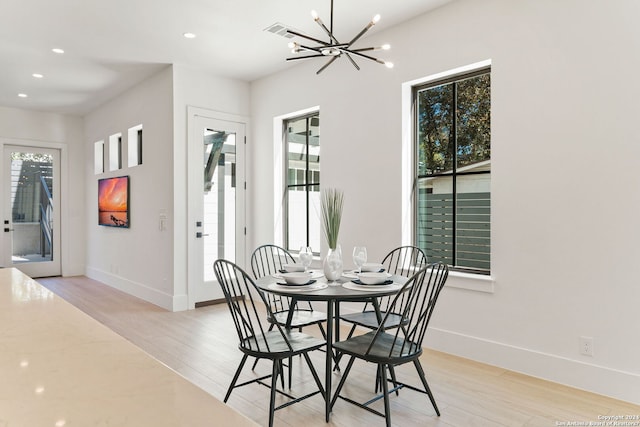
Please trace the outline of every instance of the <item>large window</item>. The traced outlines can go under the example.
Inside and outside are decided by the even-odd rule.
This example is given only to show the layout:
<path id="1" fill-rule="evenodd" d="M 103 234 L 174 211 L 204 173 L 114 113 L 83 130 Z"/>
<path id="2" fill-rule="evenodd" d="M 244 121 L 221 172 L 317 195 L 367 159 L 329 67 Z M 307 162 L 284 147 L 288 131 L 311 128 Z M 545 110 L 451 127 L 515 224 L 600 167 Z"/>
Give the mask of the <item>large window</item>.
<path id="1" fill-rule="evenodd" d="M 490 270 L 490 175 L 491 167 L 490 152 L 490 74 L 488 68 L 469 74 L 435 82 L 414 88 L 416 155 L 416 208 L 416 244 L 425 251 L 430 262 L 442 261 L 460 270 L 489 274 Z"/>
<path id="2" fill-rule="evenodd" d="M 285 165 L 286 169 L 285 232 L 285 247 L 291 251 L 298 251 L 301 247 L 310 246 L 315 254 L 320 252 L 320 157 L 319 134 L 319 112 L 290 119 L 284 121 L 284 133 L 286 160 Z"/>

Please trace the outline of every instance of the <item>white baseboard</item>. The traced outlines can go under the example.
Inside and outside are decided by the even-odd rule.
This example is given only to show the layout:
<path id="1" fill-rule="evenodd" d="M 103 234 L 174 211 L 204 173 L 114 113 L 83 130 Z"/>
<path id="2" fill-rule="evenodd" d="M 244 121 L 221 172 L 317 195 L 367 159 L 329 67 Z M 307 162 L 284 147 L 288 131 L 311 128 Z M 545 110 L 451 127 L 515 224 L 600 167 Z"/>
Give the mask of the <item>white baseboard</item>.
<path id="1" fill-rule="evenodd" d="M 436 328 L 429 328 L 425 342 L 426 346 L 433 349 L 543 379 L 557 383 L 636 404 L 640 404 L 640 374 L 622 371 L 586 362 L 493 341 Z"/>
<path id="2" fill-rule="evenodd" d="M 132 281 L 102 270 L 90 267 L 86 267 L 86 276 L 90 278 L 101 282 L 109 286 L 146 301 L 171 311 L 177 311 L 186 309 L 186 296 L 173 296 L 149 287 L 143 284 Z M 185 308 L 181 308 L 183 303 Z"/>

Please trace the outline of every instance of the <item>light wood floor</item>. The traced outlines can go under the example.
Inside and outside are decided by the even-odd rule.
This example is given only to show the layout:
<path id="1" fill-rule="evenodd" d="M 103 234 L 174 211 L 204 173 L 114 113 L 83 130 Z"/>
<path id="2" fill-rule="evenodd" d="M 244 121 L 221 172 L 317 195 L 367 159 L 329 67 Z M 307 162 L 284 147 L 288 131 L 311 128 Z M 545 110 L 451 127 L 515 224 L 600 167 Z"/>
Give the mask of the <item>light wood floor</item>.
<path id="1" fill-rule="evenodd" d="M 599 415 L 640 415 L 640 407 L 439 352 L 427 350 L 421 359 L 430 385 L 442 415 L 437 417 L 426 395 L 406 389 L 393 397 L 391 406 L 393 425 L 401 427 L 414 426 L 557 426 L 569 421 L 597 422 Z M 37 279 L 41 284 L 135 344 L 203 389 L 222 400 L 241 356 L 237 346 L 237 336 L 225 304 L 210 306 L 188 311 L 172 313 L 85 277 Z M 384 425 L 383 419 L 342 401 L 336 402 L 330 423 L 324 422 L 324 402 L 319 395 L 276 412 L 276 426 L 336 426 L 343 427 Z M 267 425 L 269 389 L 256 384 L 234 390 L 228 404 L 263 425 Z M 359 399 L 368 400 L 373 390 L 374 366 L 356 362 L 344 392 Z M 293 394 L 302 393 L 314 387 L 311 377 L 301 360 L 294 360 L 294 375 Z M 418 384 L 413 365 L 407 364 L 396 369 L 401 381 Z M 324 353 L 315 352 L 312 358 L 322 379 L 324 374 Z M 256 369 L 259 374 L 270 370 L 269 362 L 261 361 Z M 247 367 L 242 378 L 248 379 L 255 375 Z M 334 385 L 339 379 L 340 373 L 334 375 Z"/>

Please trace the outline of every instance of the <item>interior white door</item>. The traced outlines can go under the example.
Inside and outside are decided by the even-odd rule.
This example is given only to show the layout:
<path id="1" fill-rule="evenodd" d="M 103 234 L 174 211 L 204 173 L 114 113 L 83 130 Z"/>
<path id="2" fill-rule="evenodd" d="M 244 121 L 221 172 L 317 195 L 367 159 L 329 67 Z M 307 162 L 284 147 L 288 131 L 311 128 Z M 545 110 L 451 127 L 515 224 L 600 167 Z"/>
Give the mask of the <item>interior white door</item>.
<path id="1" fill-rule="evenodd" d="M 189 157 L 188 161 L 189 177 L 189 226 L 188 287 L 190 307 L 225 298 L 215 278 L 213 264 L 216 259 L 222 258 L 234 262 L 243 259 L 245 247 L 245 170 L 244 165 L 245 133 L 246 123 L 221 119 L 213 115 L 194 114 L 190 116 Z"/>
<path id="2" fill-rule="evenodd" d="M 61 274 L 60 227 L 60 151 L 56 149 L 49 149 L 34 147 L 5 145 L 3 151 L 2 178 L 3 186 L 3 203 L 2 262 L 4 267 L 15 267 L 31 277 L 57 276 Z"/>

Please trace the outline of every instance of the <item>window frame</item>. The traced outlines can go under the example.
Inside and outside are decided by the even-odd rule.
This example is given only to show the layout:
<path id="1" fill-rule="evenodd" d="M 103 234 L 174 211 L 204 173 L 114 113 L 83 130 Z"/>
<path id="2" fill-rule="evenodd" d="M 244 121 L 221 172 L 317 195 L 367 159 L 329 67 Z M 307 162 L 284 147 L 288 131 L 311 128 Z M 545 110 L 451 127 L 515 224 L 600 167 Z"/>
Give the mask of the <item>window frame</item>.
<path id="1" fill-rule="evenodd" d="M 491 176 L 491 168 L 487 171 L 468 171 L 458 172 L 459 168 L 465 168 L 457 166 L 457 128 L 456 124 L 457 114 L 454 114 L 453 130 L 455 143 L 453 153 L 452 168 L 451 172 L 438 172 L 431 174 L 420 175 L 418 167 L 420 152 L 418 144 L 419 126 L 418 95 L 421 91 L 449 84 L 454 84 L 453 109 L 457 111 L 457 96 L 455 83 L 472 78 L 487 74 L 491 77 L 491 65 L 490 64 L 472 69 L 453 73 L 429 80 L 415 83 L 411 85 L 411 124 L 412 164 L 412 207 L 412 230 L 411 237 L 413 245 L 418 246 L 419 240 L 419 181 L 426 178 L 445 177 L 450 177 L 452 189 L 452 201 L 453 229 L 452 244 L 453 250 L 451 258 L 456 263 L 458 246 L 456 230 L 457 224 L 457 179 L 462 176 L 478 175 L 483 174 Z M 492 272 L 490 264 L 488 269 L 451 265 L 451 271 L 482 276 L 490 276 Z M 491 254 L 491 239 L 490 237 L 489 252 Z M 488 161 L 492 161 L 490 155 Z M 491 264 L 491 257 L 488 263 Z M 491 225 L 489 230 L 491 234 Z"/>

